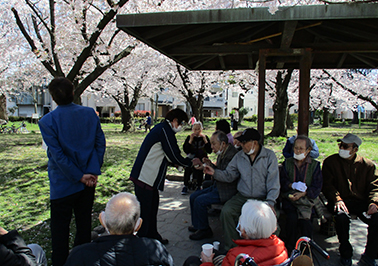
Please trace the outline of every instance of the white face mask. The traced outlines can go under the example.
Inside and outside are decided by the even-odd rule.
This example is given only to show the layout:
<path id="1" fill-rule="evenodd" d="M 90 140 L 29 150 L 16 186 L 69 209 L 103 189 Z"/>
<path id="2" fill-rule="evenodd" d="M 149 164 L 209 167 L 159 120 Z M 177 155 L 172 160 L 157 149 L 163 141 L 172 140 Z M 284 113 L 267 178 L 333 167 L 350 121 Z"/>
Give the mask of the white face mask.
<path id="1" fill-rule="evenodd" d="M 339 156 L 344 159 L 348 159 L 351 155 L 350 156 L 350 152 L 349 150 L 339 149 Z"/>
<path id="2" fill-rule="evenodd" d="M 293 157 L 295 157 L 293 158 L 297 160 L 300 161 L 306 158 L 305 153 L 298 154 L 298 155 L 294 153 Z"/>
<path id="3" fill-rule="evenodd" d="M 181 130 L 182 132 L 182 126 L 180 125 L 176 128 L 172 127 L 172 130 L 176 133 L 180 132 Z"/>
<path id="4" fill-rule="evenodd" d="M 168 120 L 166 120 L 171 127 L 174 132 L 177 133 L 181 131 L 182 130 L 182 126 L 180 125 L 176 128 L 173 127 L 172 123 Z"/>
<path id="5" fill-rule="evenodd" d="M 241 148 L 239 147 L 241 146 L 235 145 L 233 146 L 237 149 Z"/>
<path id="6" fill-rule="evenodd" d="M 222 144 L 221 144 L 218 151 L 214 153 L 218 156 L 222 154 L 224 150 L 220 149 L 222 148 Z M 223 143 L 223 142 L 222 141 L 222 143 Z"/>
<path id="7" fill-rule="evenodd" d="M 250 155 L 254 153 L 255 152 L 255 148 L 251 148 L 249 152 L 248 151 L 247 155 Z"/>

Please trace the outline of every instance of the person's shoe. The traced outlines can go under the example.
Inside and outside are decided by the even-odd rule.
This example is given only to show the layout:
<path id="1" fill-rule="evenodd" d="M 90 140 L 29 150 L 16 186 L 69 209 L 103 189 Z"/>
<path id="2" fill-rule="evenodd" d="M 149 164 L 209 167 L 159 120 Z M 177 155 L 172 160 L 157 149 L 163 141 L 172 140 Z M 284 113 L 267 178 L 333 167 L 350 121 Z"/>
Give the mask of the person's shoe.
<path id="1" fill-rule="evenodd" d="M 190 235 L 189 238 L 192 240 L 200 240 L 211 237 L 213 234 L 213 233 L 210 227 L 207 229 L 201 230 L 197 230 L 195 233 Z"/>
<path id="2" fill-rule="evenodd" d="M 198 230 L 193 226 L 189 226 L 188 229 L 190 232 L 195 232 Z"/>
<path id="3" fill-rule="evenodd" d="M 340 265 L 343 266 L 352 266 L 352 262 L 351 258 L 347 259 L 340 257 Z"/>
<path id="4" fill-rule="evenodd" d="M 184 186 L 181 192 L 182 195 L 187 195 L 188 194 L 188 190 L 187 186 Z"/>
<path id="5" fill-rule="evenodd" d="M 362 254 L 360 259 L 358 263 L 356 264 L 359 266 L 377 266 L 377 264 L 374 259 L 372 259 L 366 255 L 364 254 Z"/>

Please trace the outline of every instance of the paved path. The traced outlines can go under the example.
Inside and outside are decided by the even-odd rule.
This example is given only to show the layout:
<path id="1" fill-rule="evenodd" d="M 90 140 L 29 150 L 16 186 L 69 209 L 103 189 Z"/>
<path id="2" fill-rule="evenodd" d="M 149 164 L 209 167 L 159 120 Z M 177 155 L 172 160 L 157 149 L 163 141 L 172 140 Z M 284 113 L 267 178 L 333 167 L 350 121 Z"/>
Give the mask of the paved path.
<path id="1" fill-rule="evenodd" d="M 173 257 L 176 266 L 181 266 L 187 257 L 193 255 L 200 255 L 202 243 L 211 243 L 216 240 L 222 243 L 223 239 L 222 229 L 220 224 L 219 217 L 209 217 L 209 221 L 214 233 L 213 238 L 195 241 L 189 239 L 190 232 L 186 228 L 191 225 L 190 209 L 188 200 L 190 195 L 181 195 L 182 182 L 178 181 L 168 181 L 167 179 L 164 192 L 160 192 L 160 203 L 158 217 L 158 229 L 160 234 L 165 238 L 169 239 L 169 243 L 166 247 Z M 318 256 L 320 263 L 319 265 L 325 266 L 332 265 L 338 265 L 339 258 L 338 253 L 338 242 L 336 236 L 328 237 L 320 233 L 316 229 L 314 237 L 315 241 L 331 255 L 330 260 L 326 260 Z M 356 265 L 364 248 L 366 241 L 366 225 L 358 220 L 352 220 L 351 231 L 351 243 L 354 248 L 353 265 Z"/>

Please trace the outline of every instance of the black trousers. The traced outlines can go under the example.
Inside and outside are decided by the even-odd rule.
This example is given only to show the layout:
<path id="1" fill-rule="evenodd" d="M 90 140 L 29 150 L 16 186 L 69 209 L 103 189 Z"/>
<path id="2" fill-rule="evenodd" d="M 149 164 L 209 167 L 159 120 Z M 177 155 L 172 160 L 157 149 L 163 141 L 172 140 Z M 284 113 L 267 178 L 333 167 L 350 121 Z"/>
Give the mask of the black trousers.
<path id="1" fill-rule="evenodd" d="M 364 223 L 368 224 L 368 229 L 367 242 L 365 250 L 365 255 L 374 260 L 377 256 L 378 248 L 378 213 L 373 214 L 369 220 L 365 218 L 362 213 L 368 210 L 368 203 L 361 201 L 354 200 L 356 201 L 344 201 L 348 209 L 350 214 L 357 215 Z M 338 238 L 340 244 L 339 249 L 341 257 L 346 259 L 350 259 L 353 254 L 353 250 L 352 246 L 349 241 L 350 219 L 346 214 L 338 214 L 333 212 L 333 206 L 329 206 L 329 210 L 334 213 L 335 223 L 335 227 Z"/>
<path id="2" fill-rule="evenodd" d="M 296 209 L 285 209 L 286 217 L 286 236 L 287 240 L 285 242 L 286 247 L 290 255 L 291 252 L 295 247 L 296 242 L 299 237 L 306 236 L 310 238 L 312 238 L 313 230 L 312 219 L 298 219 L 298 214 Z"/>
<path id="3" fill-rule="evenodd" d="M 135 188 L 135 194 L 137 198 L 140 203 L 141 213 L 141 217 L 143 220 L 142 225 L 138 232 L 138 237 L 146 237 L 155 239 L 159 240 L 163 239 L 157 230 L 157 218 L 159 202 L 159 193 L 157 189 L 150 190 L 134 184 Z"/>
<path id="4" fill-rule="evenodd" d="M 202 170 L 198 170 L 194 169 L 191 167 L 186 167 L 184 173 L 184 184 L 185 186 L 189 186 L 190 175 L 193 174 L 193 179 L 196 179 L 197 181 L 197 185 L 199 188 L 202 184 L 203 180 L 203 172 Z M 193 189 L 195 189 L 194 187 Z"/>
<path id="5" fill-rule="evenodd" d="M 85 189 L 81 191 L 63 198 L 50 201 L 51 205 L 51 224 L 52 254 L 52 260 L 53 266 L 57 266 L 64 265 L 69 253 L 69 238 L 70 224 L 72 216 L 72 212 L 74 211 L 76 227 L 76 233 L 74 242 L 74 246 L 80 245 L 91 241 L 91 216 L 94 198 L 95 188 L 85 187 Z"/>

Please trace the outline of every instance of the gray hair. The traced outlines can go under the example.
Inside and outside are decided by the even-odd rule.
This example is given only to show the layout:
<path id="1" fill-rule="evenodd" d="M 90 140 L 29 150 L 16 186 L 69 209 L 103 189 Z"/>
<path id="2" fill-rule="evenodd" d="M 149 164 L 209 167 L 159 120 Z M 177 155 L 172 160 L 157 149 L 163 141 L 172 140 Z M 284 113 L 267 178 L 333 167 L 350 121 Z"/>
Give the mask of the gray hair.
<path id="1" fill-rule="evenodd" d="M 196 125 L 200 125 L 201 129 L 203 129 L 203 127 L 202 122 L 198 121 L 197 121 L 195 122 L 194 122 L 192 126 L 194 127 Z"/>
<path id="2" fill-rule="evenodd" d="M 243 206 L 241 211 L 240 222 L 240 228 L 245 230 L 247 236 L 251 239 L 260 239 L 269 238 L 273 234 L 276 229 L 277 225 L 277 221 L 276 217 L 271 208 L 267 203 L 257 200 L 248 200 Z"/>
<path id="3" fill-rule="evenodd" d="M 220 143 L 225 142 L 227 145 L 228 141 L 228 139 L 227 135 L 222 131 L 218 130 L 216 131 L 212 134 L 212 135 L 216 137 L 217 137 L 217 139 Z"/>
<path id="4" fill-rule="evenodd" d="M 312 150 L 312 144 L 310 138 L 304 135 L 298 135 L 295 139 L 293 144 L 295 144 L 295 143 L 298 139 L 301 140 L 305 140 L 306 142 L 306 149 L 311 148 Z"/>
<path id="5" fill-rule="evenodd" d="M 122 192 L 112 197 L 106 205 L 105 214 L 105 224 L 107 228 L 111 233 L 116 234 L 129 234 L 133 233 L 134 228 L 137 221 L 140 216 L 140 204 L 135 195 L 127 192 Z"/>

